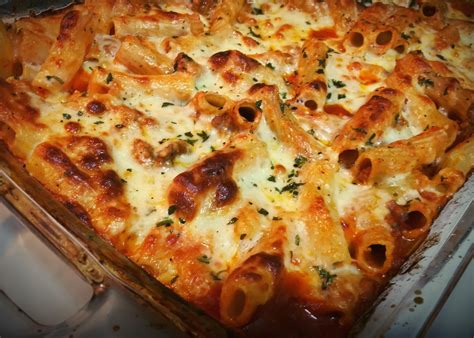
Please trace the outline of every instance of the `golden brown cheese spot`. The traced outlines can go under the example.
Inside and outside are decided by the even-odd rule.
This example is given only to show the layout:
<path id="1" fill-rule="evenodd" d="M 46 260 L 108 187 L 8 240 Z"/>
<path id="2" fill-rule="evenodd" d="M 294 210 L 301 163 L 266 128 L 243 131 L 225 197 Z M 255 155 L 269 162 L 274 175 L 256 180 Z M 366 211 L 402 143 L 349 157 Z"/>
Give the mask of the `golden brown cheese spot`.
<path id="1" fill-rule="evenodd" d="M 380 116 L 382 116 L 384 112 L 388 110 L 391 105 L 391 101 L 381 96 L 375 95 L 369 101 L 370 105 L 368 105 L 367 110 L 369 119 L 372 121 L 376 121 L 378 120 Z"/>
<path id="2" fill-rule="evenodd" d="M 154 151 L 152 145 L 145 141 L 140 139 L 135 139 L 132 146 L 132 153 L 134 157 L 137 162 L 143 165 L 151 165 L 155 162 L 154 155 Z"/>
<path id="3" fill-rule="evenodd" d="M 248 90 L 248 95 L 255 95 L 259 93 L 263 95 L 273 95 L 278 92 L 278 87 L 274 85 L 268 85 L 264 83 L 258 83 L 254 85 Z"/>
<path id="4" fill-rule="evenodd" d="M 43 159 L 55 167 L 60 168 L 63 172 L 65 177 L 69 178 L 77 183 L 84 184 L 88 184 L 89 177 L 75 166 L 67 155 L 63 151 L 56 147 L 48 143 L 43 143 L 37 147 L 37 151 Z"/>
<path id="5" fill-rule="evenodd" d="M 214 206 L 221 207 L 230 203 L 236 198 L 238 191 L 238 187 L 232 177 L 232 173 L 235 162 L 241 157 L 241 153 L 238 149 L 231 152 L 219 152 L 205 159 L 199 164 L 191 169 L 178 175 L 173 181 L 168 194 L 168 200 L 170 205 L 176 205 L 177 209 L 177 215 L 189 221 L 193 219 L 197 212 L 202 200 L 209 191 L 214 190 Z"/>
<path id="6" fill-rule="evenodd" d="M 192 0 L 192 10 L 197 12 L 203 15 L 208 15 L 218 2 L 215 0 Z"/>
<path id="7" fill-rule="evenodd" d="M 86 136 L 71 136 L 58 140 L 59 143 L 63 144 L 71 156 L 75 157 L 77 161 L 83 169 L 90 170 L 96 170 L 106 163 L 111 163 L 112 159 L 108 151 L 106 144 L 100 139 L 96 137 Z"/>
<path id="8" fill-rule="evenodd" d="M 240 78 L 241 77 L 237 74 L 231 71 L 225 71 L 222 76 L 223 76 L 224 81 L 230 84 L 234 84 L 238 82 Z"/>
<path id="9" fill-rule="evenodd" d="M 76 122 L 69 122 L 65 124 L 64 128 L 68 133 L 75 134 L 79 133 L 82 129 L 82 127 L 80 123 Z"/>
<path id="10" fill-rule="evenodd" d="M 35 121 L 40 117 L 39 111 L 29 105 L 29 96 L 22 92 L 16 92 L 13 86 L 1 79 L 0 80 L 0 119 L 3 121 L 7 121 L 25 122 L 39 126 L 43 126 Z"/>
<path id="11" fill-rule="evenodd" d="M 446 77 L 426 76 L 432 80 L 434 84 L 425 86 L 425 93 L 435 102 L 438 107 L 441 106 L 447 111 L 449 118 L 459 121 L 467 121 L 469 118 L 469 111 L 471 106 L 474 102 L 474 91 L 469 89 L 464 89 L 456 78 Z"/>
<path id="12" fill-rule="evenodd" d="M 106 106 L 101 102 L 97 100 L 93 100 L 87 104 L 86 108 L 88 112 L 94 115 L 100 115 L 106 110 Z"/>
<path id="13" fill-rule="evenodd" d="M 116 172 L 112 170 L 107 170 L 102 176 L 99 181 L 99 186 L 104 190 L 106 197 L 114 198 L 123 195 L 123 184 L 120 178 Z"/>
<path id="14" fill-rule="evenodd" d="M 212 70 L 217 71 L 222 70 L 226 66 L 230 66 L 229 68 L 239 72 L 249 72 L 257 68 L 260 64 L 259 62 L 251 58 L 239 51 L 235 50 L 231 50 L 227 51 L 219 52 L 210 57 L 209 62 Z"/>
<path id="15" fill-rule="evenodd" d="M 80 16 L 80 12 L 76 10 L 74 10 L 65 14 L 61 22 L 60 27 L 60 32 L 57 38 L 58 42 L 62 42 L 67 40 L 71 37 L 70 32 L 77 24 Z"/>
<path id="16" fill-rule="evenodd" d="M 109 108 L 111 112 L 118 115 L 119 120 L 120 124 L 126 127 L 133 124 L 137 124 L 140 128 L 144 128 L 148 126 L 155 126 L 159 124 L 154 118 L 146 116 L 138 110 L 130 108 L 126 106 L 113 106 Z"/>
<path id="17" fill-rule="evenodd" d="M 116 234 L 116 227 L 127 227 L 127 221 L 131 214 L 131 208 L 124 195 L 122 181 L 115 171 L 101 168 L 102 164 L 111 160 L 102 141 L 98 139 L 87 137 L 72 137 L 54 138 L 37 146 L 32 156 L 27 163 L 30 172 L 44 184 L 46 188 L 59 197 L 58 199 L 62 202 L 83 221 L 92 225 L 98 233 L 114 243 L 117 248 L 121 249 L 126 244 L 121 241 L 120 233 Z M 84 167 L 84 163 L 92 169 L 83 170 L 79 169 Z M 114 229 L 110 228 L 113 223 Z"/>
<path id="18" fill-rule="evenodd" d="M 184 53 L 179 53 L 176 58 L 174 64 L 174 70 L 179 72 L 183 72 L 195 75 L 199 75 L 201 72 L 201 66 L 197 63 L 190 57 Z"/>
<path id="19" fill-rule="evenodd" d="M 448 25 L 439 32 L 437 34 L 435 40 L 435 45 L 436 49 L 441 50 L 448 48 L 454 44 L 458 43 L 460 39 L 460 35 L 458 29 L 454 26 L 452 26 Z"/>
<path id="20" fill-rule="evenodd" d="M 179 155 L 187 153 L 190 149 L 190 145 L 186 142 L 182 140 L 177 140 L 173 141 L 169 141 L 164 144 L 156 151 L 155 158 L 157 164 L 164 164 L 172 162 Z"/>
<path id="21" fill-rule="evenodd" d="M 244 279 L 255 280 L 260 280 L 262 277 L 256 272 L 260 269 L 263 268 L 268 271 L 275 276 L 279 274 L 283 266 L 282 261 L 282 257 L 277 255 L 273 255 L 263 252 L 254 255 L 247 259 L 244 265 L 246 268 L 241 275 Z M 233 274 L 238 272 L 238 270 L 234 270 Z"/>

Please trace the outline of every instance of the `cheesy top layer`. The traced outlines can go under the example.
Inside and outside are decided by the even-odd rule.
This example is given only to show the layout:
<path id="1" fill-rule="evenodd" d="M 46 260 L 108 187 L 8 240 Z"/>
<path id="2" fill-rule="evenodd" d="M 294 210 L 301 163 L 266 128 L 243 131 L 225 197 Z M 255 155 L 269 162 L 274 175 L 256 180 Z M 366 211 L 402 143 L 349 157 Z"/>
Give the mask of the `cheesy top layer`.
<path id="1" fill-rule="evenodd" d="M 466 141 L 466 121 L 455 120 L 444 102 L 433 97 L 428 90 L 437 86 L 437 79 L 447 79 L 472 96 L 474 76 L 472 69 L 473 24 L 459 20 L 463 13 L 449 5 L 444 25 L 434 25 L 430 17 L 413 20 L 408 26 L 386 28 L 383 21 L 370 26 L 365 19 L 349 18 L 345 29 L 329 3 L 319 3 L 313 12 L 291 2 L 257 1 L 244 5 L 237 20 L 225 30 L 212 32 L 212 16 L 193 11 L 191 7 L 172 3 L 148 7 L 130 17 L 161 12 L 197 17 L 204 33 L 175 36 L 160 32 L 137 36 L 142 43 L 169 60 L 182 59 L 199 70 L 189 75 L 193 85 L 185 88 L 183 72 L 175 84 L 167 83 L 180 69 L 164 74 L 137 74 L 118 57 L 127 37 L 105 32 L 96 33 L 78 72 L 91 83 L 101 76 L 105 91 L 69 89 L 48 92 L 32 87 L 27 90 L 29 105 L 40 113 L 34 122 L 42 126 L 35 137 L 28 140 L 24 158 L 31 173 L 77 213 L 84 216 L 102 235 L 167 286 L 227 324 L 237 326 L 223 309 L 226 284 L 253 256 L 262 253 L 281 257 L 281 266 L 299 283 L 294 297 L 306 297 L 314 303 L 325 302 L 348 318 L 353 316 L 354 307 L 344 294 L 356 302 L 369 292 L 363 288 L 374 281 L 381 285 L 418 241 L 410 237 L 415 230 L 426 236 L 423 224 L 408 224 L 410 217 L 422 217 L 429 224 L 450 195 L 422 170 L 439 167 L 449 147 Z M 310 101 L 300 102 L 303 85 L 297 66 L 305 54 L 303 44 L 312 39 L 329 48 L 321 62 L 325 104 L 312 110 Z M 246 101 L 251 110 L 238 110 L 241 119 L 252 127 L 238 128 L 224 114 L 199 112 L 197 98 L 205 94 L 217 94 L 232 105 Z M 403 48 L 374 49 L 375 40 L 360 47 L 355 41 L 357 22 L 371 27 L 362 38 L 369 39 L 373 29 L 388 30 L 404 43 Z M 269 112 L 275 108 L 257 93 L 260 88 L 277 88 L 279 120 L 291 115 L 288 130 L 278 130 Z M 427 66 L 402 89 L 402 61 L 411 56 L 422 58 Z M 452 120 L 453 138 L 449 123 L 423 124 L 415 99 L 422 97 L 440 119 Z M 428 132 L 438 135 L 445 129 L 443 145 L 420 152 L 410 146 Z M 23 75 L 8 80 L 21 88 L 39 73 L 42 65 L 23 59 Z M 85 157 L 76 154 L 79 139 L 107 150 L 97 150 L 88 169 L 81 170 Z M 370 10 L 396 11 L 412 2 L 398 1 L 389 5 L 373 4 L 373 8 L 354 5 L 361 17 Z M 406 154 L 406 170 L 381 154 L 395 148 Z M 363 155 L 369 157 L 373 176 L 366 177 L 355 171 Z M 441 41 L 440 29 L 454 26 L 458 35 L 453 41 Z M 380 109 L 379 115 L 392 111 L 389 119 L 369 121 L 370 109 Z M 346 151 L 356 151 L 359 160 L 346 165 L 340 157 Z M 46 176 L 60 170 L 67 182 L 55 184 Z M 301 151 L 299 142 L 315 144 L 310 155 Z M 296 128 L 306 136 L 287 141 Z M 409 13 L 421 13 L 426 6 L 421 3 Z M 102 208 L 107 208 L 107 219 L 101 223 Z M 390 88 L 395 94 L 381 94 L 382 88 Z M 347 135 L 359 132 L 360 141 Z M 66 156 L 52 155 L 59 148 Z M 13 127 L 20 141 L 20 127 Z M 78 180 L 74 184 L 69 181 L 72 174 Z M 75 164 L 80 173 L 70 173 Z M 403 97 L 386 99 L 390 95 Z"/>

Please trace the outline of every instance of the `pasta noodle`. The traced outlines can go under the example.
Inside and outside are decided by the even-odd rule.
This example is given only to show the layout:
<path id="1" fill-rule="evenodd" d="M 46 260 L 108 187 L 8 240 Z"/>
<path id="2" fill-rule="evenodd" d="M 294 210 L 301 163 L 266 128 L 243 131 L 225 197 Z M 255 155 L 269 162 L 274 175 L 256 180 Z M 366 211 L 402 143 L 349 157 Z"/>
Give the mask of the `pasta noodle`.
<path id="1" fill-rule="evenodd" d="M 396 173 L 408 172 L 420 166 L 429 164 L 440 158 L 449 144 L 447 135 L 444 130 L 437 128 L 431 128 L 425 132 L 409 139 L 392 143 L 384 147 L 380 147 L 368 150 L 360 155 L 354 165 L 352 171 L 356 182 L 361 183 L 372 183 L 377 181 L 388 175 Z"/>

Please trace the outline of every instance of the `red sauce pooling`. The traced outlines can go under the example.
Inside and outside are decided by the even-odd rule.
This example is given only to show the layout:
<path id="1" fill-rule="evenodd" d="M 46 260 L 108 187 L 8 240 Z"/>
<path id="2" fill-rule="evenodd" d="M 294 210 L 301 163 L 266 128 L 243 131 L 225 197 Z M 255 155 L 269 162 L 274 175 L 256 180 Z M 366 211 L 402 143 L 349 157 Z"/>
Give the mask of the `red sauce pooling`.
<path id="1" fill-rule="evenodd" d="M 345 108 L 338 104 L 333 104 L 329 105 L 325 105 L 324 107 L 324 111 L 329 114 L 333 115 L 342 116 L 352 116 L 352 114 L 347 110 Z"/>
<path id="2" fill-rule="evenodd" d="M 324 28 L 317 31 L 312 31 L 310 34 L 310 38 L 313 38 L 319 40 L 323 40 L 336 38 L 338 37 L 336 31 L 332 28 Z"/>

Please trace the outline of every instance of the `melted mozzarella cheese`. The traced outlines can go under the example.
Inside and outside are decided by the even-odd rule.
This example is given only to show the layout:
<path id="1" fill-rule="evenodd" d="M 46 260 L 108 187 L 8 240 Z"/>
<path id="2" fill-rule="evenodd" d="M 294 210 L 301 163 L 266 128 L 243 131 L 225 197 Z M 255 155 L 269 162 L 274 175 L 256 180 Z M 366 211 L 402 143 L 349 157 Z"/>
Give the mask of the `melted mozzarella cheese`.
<path id="1" fill-rule="evenodd" d="M 360 58 L 346 54 L 334 53 L 329 53 L 325 71 L 327 77 L 328 87 L 327 104 L 339 104 L 349 111 L 353 113 L 367 101 L 367 96 L 374 90 L 382 85 L 384 79 L 380 79 L 380 81 L 367 85 L 361 84 L 357 77 L 356 73 L 352 69 L 350 65 L 355 62 L 362 62 L 364 61 Z"/>
<path id="2" fill-rule="evenodd" d="M 48 126 L 52 134 L 64 135 L 64 125 L 69 122 L 81 123 L 83 134 L 99 137 L 107 144 L 114 162 L 113 167 L 124 181 L 125 195 L 133 210 L 133 221 L 127 231 L 135 236 L 136 244 L 140 245 L 150 233 L 162 221 L 170 218 L 169 212 L 168 191 L 173 179 L 216 150 L 227 147 L 231 135 L 215 129 L 211 123 L 213 116 L 196 116 L 192 103 L 184 105 L 170 104 L 164 97 L 139 90 L 111 99 L 110 104 L 127 106 L 156 121 L 156 125 L 148 126 L 129 125 L 124 128 L 116 128 L 121 116 L 106 113 L 102 116 L 83 113 L 67 102 L 67 93 L 49 97 L 45 103 L 33 95 L 32 105 L 42 110 L 41 122 Z M 285 268 L 306 273 L 312 282 L 319 283 L 318 274 L 308 271 L 316 265 L 326 266 L 337 274 L 360 274 L 353 264 L 334 264 L 330 257 L 314 257 L 320 243 L 310 243 L 312 235 L 302 219 L 298 191 L 294 193 L 283 189 L 292 183 L 305 184 L 298 176 L 299 167 L 295 165 L 296 152 L 278 140 L 263 117 L 253 135 L 263 142 L 266 152 L 233 175 L 239 191 L 235 202 L 220 208 L 214 207 L 210 196 L 206 196 L 195 218 L 185 224 L 175 218 L 170 229 L 161 226 L 158 230 L 167 233 L 179 229 L 181 236 L 203 246 L 211 259 L 209 263 L 214 271 L 232 269 L 237 258 L 250 252 L 268 232 L 274 222 L 282 217 L 285 228 Z M 200 91 L 216 92 L 235 100 L 248 98 L 248 89 L 255 83 L 275 84 L 279 89 L 281 97 L 291 96 L 292 88 L 283 78 L 294 73 L 302 44 L 310 32 L 334 26 L 330 15 L 315 16 L 267 1 L 259 0 L 252 3 L 256 14 L 249 14 L 252 24 L 236 23 L 234 29 L 215 35 L 168 37 L 147 37 L 157 50 L 172 59 L 183 51 L 202 67 L 202 72 L 196 80 L 193 95 Z M 402 206 L 421 195 L 412 188 L 407 174 L 395 174 L 386 178 L 377 187 L 354 184 L 350 170 L 339 169 L 331 180 L 324 183 L 324 190 L 328 192 L 327 204 L 334 222 L 338 223 L 340 218 L 354 216 L 358 231 L 377 225 L 389 227 L 385 219 L 389 213 L 387 202 L 394 200 Z M 367 97 L 377 88 L 384 85 L 385 78 L 394 68 L 399 54 L 392 49 L 382 56 L 368 52 L 361 56 L 330 52 L 326 61 L 325 73 L 328 83 L 327 103 L 340 105 L 353 114 L 367 101 Z M 440 60 L 439 55 L 446 59 L 448 67 L 457 69 L 457 75 L 471 79 L 472 74 L 464 62 L 472 57 L 472 32 L 461 33 L 461 46 L 440 52 L 434 49 L 434 30 L 422 25 L 412 28 L 409 50 L 421 49 L 429 60 Z M 250 74 L 239 74 L 244 79 L 234 84 L 226 83 L 219 73 L 211 71 L 208 62 L 209 58 L 217 52 L 237 50 L 259 61 L 263 65 Z M 186 140 L 190 145 L 190 152 L 177 156 L 172 165 L 147 167 L 138 163 L 132 153 L 133 141 L 140 138 L 156 149 L 165 141 Z M 328 147 L 348 118 L 329 115 L 322 118 L 297 117 L 302 127 L 326 145 L 332 162 L 337 162 L 336 155 Z M 125 67 L 114 63 L 114 57 L 120 47 L 120 40 L 104 35 L 98 35 L 95 39 L 99 59 L 84 61 L 83 69 L 88 72 L 99 66 L 110 70 L 127 71 Z M 256 223 L 258 228 L 252 236 L 238 236 L 234 219 L 245 208 L 251 208 L 257 215 Z M 387 128 L 376 145 L 386 144 L 419 134 L 422 130 L 408 126 Z M 380 66 L 384 70 L 369 84 L 362 84 L 354 63 Z M 167 283 L 176 275 L 177 268 L 170 262 L 167 270 L 159 277 Z M 189 14 L 191 10 L 164 4 L 163 9 Z M 115 234 L 123 230 L 123 223 L 110 224 L 110 231 Z M 410 111 L 404 108 L 401 114 L 408 122 Z M 292 62 L 281 61 L 277 55 L 285 54 Z M 210 26 L 207 20 L 201 16 L 204 27 Z M 207 138 L 199 137 L 204 131 Z M 340 240 L 346 245 L 342 234 Z M 328 253 L 335 257 L 338 253 Z"/>
<path id="3" fill-rule="evenodd" d="M 385 221 L 385 218 L 389 212 L 386 205 L 393 197 L 383 189 L 379 189 L 371 186 L 352 184 L 352 176 L 348 170 L 341 169 L 335 176 L 332 188 L 333 200 L 338 214 L 342 217 L 352 214 L 357 215 L 356 222 L 357 227 L 361 229 L 368 228 L 377 225 L 388 226 Z"/>

